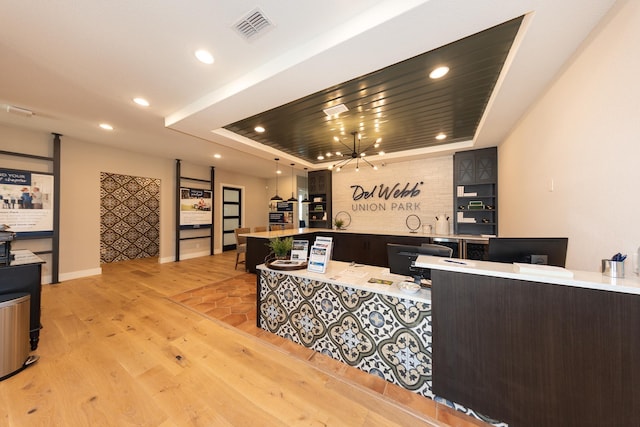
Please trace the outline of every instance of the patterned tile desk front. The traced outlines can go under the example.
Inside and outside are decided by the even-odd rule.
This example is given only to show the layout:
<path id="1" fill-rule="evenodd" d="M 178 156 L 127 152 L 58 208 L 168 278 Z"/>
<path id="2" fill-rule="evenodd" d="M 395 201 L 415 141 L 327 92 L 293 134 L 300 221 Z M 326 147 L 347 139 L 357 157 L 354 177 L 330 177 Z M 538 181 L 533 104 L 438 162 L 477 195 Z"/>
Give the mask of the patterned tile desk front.
<path id="1" fill-rule="evenodd" d="M 507 427 L 507 425 L 480 414 L 467 407 L 434 395 L 432 391 L 432 334 L 431 293 L 427 290 L 420 290 L 417 294 L 409 295 L 400 291 L 398 284 L 404 277 L 389 274 L 387 269 L 331 261 L 325 274 L 313 273 L 303 270 L 282 272 L 268 269 L 263 265 L 257 267 L 259 274 L 258 326 L 266 330 L 407 389 L 498 427 Z M 368 282 L 369 278 L 380 278 L 393 280 L 392 286 Z"/>
<path id="2" fill-rule="evenodd" d="M 260 270 L 260 303 L 259 307 L 260 327 L 369 373 L 377 375 L 391 382 L 430 398 L 435 398 L 431 392 L 431 305 L 426 302 L 382 294 L 366 290 L 268 270 Z"/>

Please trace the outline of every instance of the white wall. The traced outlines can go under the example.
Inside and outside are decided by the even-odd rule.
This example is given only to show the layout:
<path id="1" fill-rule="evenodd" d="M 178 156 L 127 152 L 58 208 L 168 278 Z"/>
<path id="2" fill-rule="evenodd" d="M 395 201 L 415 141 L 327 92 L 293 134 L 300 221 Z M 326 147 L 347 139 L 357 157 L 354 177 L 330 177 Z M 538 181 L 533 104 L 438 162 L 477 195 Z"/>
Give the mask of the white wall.
<path id="1" fill-rule="evenodd" d="M 451 155 L 442 157 L 389 164 L 376 170 L 361 166 L 358 173 L 352 165 L 348 165 L 339 172 L 333 172 L 332 181 L 332 208 L 334 217 L 340 210 L 349 213 L 352 220 L 349 229 L 362 231 L 379 230 L 404 233 L 410 231 L 405 222 L 408 215 L 417 215 L 423 224 L 435 225 L 435 216 L 445 214 L 451 218 L 453 209 L 453 160 Z M 402 190 L 407 183 L 411 189 L 417 183 L 420 194 L 414 197 L 390 198 L 386 200 L 378 196 L 382 185 L 393 188 L 396 183 Z M 372 198 L 354 200 L 354 185 L 360 186 L 367 191 L 376 190 Z M 450 219 L 450 233 L 452 227 L 453 219 Z"/>
<path id="2" fill-rule="evenodd" d="M 499 148 L 499 202 L 500 222 L 499 231 L 501 236 L 569 236 L 568 268 L 599 271 L 601 260 L 619 251 L 630 253 L 640 246 L 640 225 L 636 222 L 640 217 L 640 104 L 640 50 L 637 43 L 640 38 L 640 1 L 619 2 L 606 20 L 601 23 L 559 77 Z M 631 256 L 626 269 L 631 270 Z"/>
<path id="3" fill-rule="evenodd" d="M 61 146 L 60 245 L 60 281 L 100 273 L 100 173 L 105 172 L 161 179 L 160 212 L 160 261 L 173 261 L 175 254 L 175 160 L 156 157 L 116 149 L 63 136 Z M 266 180 L 228 172 L 216 169 L 216 185 L 214 189 L 215 230 L 214 249 L 216 253 L 221 252 L 221 187 L 223 183 L 244 188 L 246 223 L 264 224 L 267 213 Z M 0 124 L 1 150 L 47 156 L 52 156 L 52 134 L 45 132 L 36 132 Z M 0 168 L 9 168 L 52 172 L 47 163 L 39 162 L 8 156 L 0 156 Z M 198 240 L 182 241 L 180 248 L 182 259 L 209 254 L 209 240 Z M 190 165 L 183 163 L 181 175 L 195 178 L 210 179 L 210 167 Z M 50 240 L 17 242 L 13 247 L 40 250 L 50 249 Z M 50 276 L 50 266 L 45 265 L 43 276 Z M 50 256 L 44 255 L 45 260 L 50 261 Z"/>

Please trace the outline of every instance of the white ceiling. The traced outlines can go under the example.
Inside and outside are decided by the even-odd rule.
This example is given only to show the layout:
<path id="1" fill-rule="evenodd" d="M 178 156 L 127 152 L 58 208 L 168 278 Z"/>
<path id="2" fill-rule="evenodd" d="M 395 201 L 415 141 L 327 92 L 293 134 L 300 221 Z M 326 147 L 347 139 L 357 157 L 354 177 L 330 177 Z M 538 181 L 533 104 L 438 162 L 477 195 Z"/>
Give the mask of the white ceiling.
<path id="1" fill-rule="evenodd" d="M 226 1 L 216 0 L 84 0 L 0 0 L 0 103 L 33 110 L 32 118 L 0 111 L 0 122 L 55 133 L 82 140 L 189 162 L 271 178 L 274 154 L 301 167 L 310 165 L 219 129 L 223 126 L 465 37 L 523 14 L 529 15 L 472 144 L 478 147 L 496 145 L 506 137 L 520 117 L 542 93 L 562 67 L 615 2 L 611 0 L 343 0 L 305 1 L 263 0 L 259 2 L 243 0 Z M 232 28 L 235 22 L 257 6 L 276 25 L 253 41 L 246 41 Z M 200 64 L 192 54 L 198 48 L 210 49 L 216 59 L 213 65 Z M 149 108 L 138 107 L 130 100 L 138 95 L 152 102 Z M 106 132 L 97 127 L 102 121 L 114 125 L 114 131 Z M 212 159 L 214 153 L 222 154 L 222 159 Z"/>

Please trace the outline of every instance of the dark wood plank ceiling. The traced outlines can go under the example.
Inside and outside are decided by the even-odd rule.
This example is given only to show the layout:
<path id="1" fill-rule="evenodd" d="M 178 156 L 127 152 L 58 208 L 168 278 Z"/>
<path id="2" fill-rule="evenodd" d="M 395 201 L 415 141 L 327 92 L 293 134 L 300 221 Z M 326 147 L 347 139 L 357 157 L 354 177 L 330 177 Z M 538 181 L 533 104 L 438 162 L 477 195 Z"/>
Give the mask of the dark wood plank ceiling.
<path id="1" fill-rule="evenodd" d="M 334 160 L 337 164 L 342 159 L 335 156 L 336 151 L 350 157 L 354 140 L 352 133 L 358 131 L 361 141 L 355 151 L 359 153 L 365 150 L 369 160 L 380 150 L 389 153 L 469 140 L 473 138 L 522 21 L 520 17 L 436 49 L 270 110 L 225 126 L 227 130 L 316 164 Z M 438 80 L 430 79 L 428 75 L 431 70 L 444 64 L 451 69 L 446 76 Z M 322 110 L 341 103 L 350 110 L 330 118 Z M 371 146 L 378 137 L 382 139 L 379 149 Z M 448 136 L 440 142 L 434 138 L 441 132 Z M 333 152 L 333 156 L 319 161 L 318 156 Z M 260 125 L 267 130 L 260 134 L 253 129 Z M 334 136 L 338 136 L 343 143 L 334 141 Z"/>

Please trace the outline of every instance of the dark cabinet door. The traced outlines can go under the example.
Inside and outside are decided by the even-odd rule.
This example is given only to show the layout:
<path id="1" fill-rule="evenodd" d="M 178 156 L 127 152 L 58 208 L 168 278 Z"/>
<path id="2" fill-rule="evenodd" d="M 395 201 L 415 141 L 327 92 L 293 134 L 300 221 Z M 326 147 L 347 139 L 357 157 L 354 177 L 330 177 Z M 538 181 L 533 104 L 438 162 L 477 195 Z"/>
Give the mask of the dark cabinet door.
<path id="1" fill-rule="evenodd" d="M 490 148 L 464 152 L 456 153 L 454 157 L 454 172 L 456 185 L 467 185 L 489 183 L 495 183 L 497 180 L 497 150 L 494 146 Z"/>
<path id="2" fill-rule="evenodd" d="M 489 148 L 475 151 L 475 182 L 479 184 L 488 183 L 495 183 L 497 180 L 497 153 L 496 148 Z"/>
<path id="3" fill-rule="evenodd" d="M 308 177 L 308 185 L 310 194 L 325 194 L 330 193 L 331 182 L 330 177 L 331 171 L 325 170 L 327 171 L 317 171 L 309 172 Z"/>
<path id="4" fill-rule="evenodd" d="M 455 181 L 456 185 L 475 184 L 475 156 L 472 151 L 457 153 L 454 156 L 454 167 Z"/>

